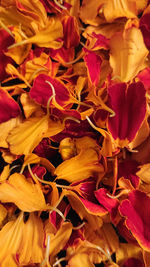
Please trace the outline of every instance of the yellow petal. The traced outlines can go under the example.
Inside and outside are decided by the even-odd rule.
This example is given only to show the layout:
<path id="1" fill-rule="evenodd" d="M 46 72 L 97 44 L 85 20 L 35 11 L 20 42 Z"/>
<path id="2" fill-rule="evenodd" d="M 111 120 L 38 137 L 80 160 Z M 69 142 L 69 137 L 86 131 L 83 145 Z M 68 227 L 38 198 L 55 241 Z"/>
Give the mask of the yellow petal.
<path id="1" fill-rule="evenodd" d="M 78 156 L 72 157 L 72 158 L 65 161 L 58 166 L 55 171 L 55 175 L 57 175 L 57 179 L 64 179 L 71 183 L 74 182 L 89 178 L 89 177 L 94 175 L 95 174 L 103 173 L 105 171 L 104 170 L 103 166 L 99 163 L 98 162 L 98 155 L 97 153 L 94 149 L 90 148 L 80 152 Z"/>
<path id="2" fill-rule="evenodd" d="M 9 179 L 4 182 L 0 184 L 0 200 L 5 203 L 10 202 L 14 203 L 20 209 L 27 212 L 31 212 L 33 211 L 45 209 L 46 205 L 44 197 L 41 189 L 39 185 L 28 181 L 24 176 L 18 173 L 13 173 L 9 178 Z"/>
<path id="3" fill-rule="evenodd" d="M 9 143 L 10 151 L 14 154 L 18 155 L 25 154 L 25 155 L 30 154 L 33 150 L 40 142 L 45 136 L 45 134 L 48 130 L 48 118 L 49 117 L 45 116 L 41 118 L 35 117 L 25 121 L 19 125 L 20 126 L 14 128 L 9 135 L 7 139 L 8 143 Z"/>
<path id="4" fill-rule="evenodd" d="M 114 78 L 115 76 L 119 78 L 122 82 L 128 82 L 128 81 L 133 79 L 143 67 L 144 60 L 145 60 L 149 52 L 148 51 L 144 43 L 142 34 L 140 30 L 134 27 L 125 30 L 124 33 L 117 33 L 111 38 L 110 43 L 110 64 L 113 70 L 113 74 Z"/>

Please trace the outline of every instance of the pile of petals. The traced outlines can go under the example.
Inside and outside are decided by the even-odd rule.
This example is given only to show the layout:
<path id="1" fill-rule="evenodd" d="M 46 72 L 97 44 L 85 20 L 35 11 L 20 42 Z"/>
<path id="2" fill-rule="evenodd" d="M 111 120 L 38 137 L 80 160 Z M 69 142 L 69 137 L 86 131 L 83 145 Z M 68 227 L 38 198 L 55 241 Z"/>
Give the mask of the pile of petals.
<path id="1" fill-rule="evenodd" d="M 0 7 L 0 194 L 0 266 L 57 267 L 63 266 L 72 267 L 150 267 L 150 52 L 150 1 L 144 0 L 0 0 Z"/>

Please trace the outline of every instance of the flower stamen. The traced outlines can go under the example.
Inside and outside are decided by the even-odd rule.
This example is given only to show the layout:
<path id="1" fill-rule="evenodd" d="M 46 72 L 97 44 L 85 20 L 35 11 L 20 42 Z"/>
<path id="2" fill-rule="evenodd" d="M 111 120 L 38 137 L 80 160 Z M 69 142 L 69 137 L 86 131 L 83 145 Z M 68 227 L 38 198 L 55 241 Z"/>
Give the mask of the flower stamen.
<path id="1" fill-rule="evenodd" d="M 67 9 L 66 7 L 62 5 L 63 3 L 63 1 L 61 1 L 61 4 L 56 0 L 54 0 L 54 3 L 59 7 L 64 10 L 68 10 Z"/>

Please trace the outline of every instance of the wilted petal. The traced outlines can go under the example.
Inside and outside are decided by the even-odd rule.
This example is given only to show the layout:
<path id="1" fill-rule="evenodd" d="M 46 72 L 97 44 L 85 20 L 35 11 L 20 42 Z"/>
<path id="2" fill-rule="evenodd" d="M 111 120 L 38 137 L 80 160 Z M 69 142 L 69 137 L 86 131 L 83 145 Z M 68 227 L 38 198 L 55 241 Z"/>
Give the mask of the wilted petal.
<path id="1" fill-rule="evenodd" d="M 150 207 L 150 197 L 149 197 L 143 192 L 137 190 L 133 191 L 129 194 L 129 199 L 123 200 L 119 208 L 121 214 L 126 217 L 126 225 L 138 242 L 143 249 L 147 251 L 150 251 L 150 224 L 149 220 L 150 212 L 149 205 Z M 141 204 L 142 202 L 142 206 L 145 208 L 141 208 Z"/>
<path id="2" fill-rule="evenodd" d="M 18 173 L 13 173 L 9 178 L 9 179 L 0 184 L 0 198 L 1 202 L 7 203 L 10 202 L 14 203 L 19 208 L 24 211 L 29 212 L 35 211 L 37 210 L 41 210 L 45 209 L 46 205 L 45 201 L 44 196 L 40 187 L 39 184 L 35 184 L 30 181 L 29 181 L 22 175 Z"/>

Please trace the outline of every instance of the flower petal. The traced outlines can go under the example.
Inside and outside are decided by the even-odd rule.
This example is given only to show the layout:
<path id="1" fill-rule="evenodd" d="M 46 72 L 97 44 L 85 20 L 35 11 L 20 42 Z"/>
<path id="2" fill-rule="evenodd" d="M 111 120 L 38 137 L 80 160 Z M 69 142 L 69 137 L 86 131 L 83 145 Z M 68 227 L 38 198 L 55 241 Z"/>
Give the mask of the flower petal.
<path id="1" fill-rule="evenodd" d="M 57 175 L 57 178 L 55 179 L 64 179 L 71 183 L 74 182 L 89 178 L 91 176 L 101 173 L 103 173 L 104 169 L 102 165 L 98 162 L 98 155 L 96 151 L 94 149 L 90 148 L 80 152 L 77 156 L 73 157 L 72 158 L 65 161 L 58 166 L 55 171 L 55 175 Z M 88 158 L 87 156 L 88 154 Z"/>
<path id="2" fill-rule="evenodd" d="M 7 139 L 8 142 L 10 147 L 10 151 L 15 154 L 18 155 L 24 154 L 26 155 L 32 152 L 35 147 L 39 144 L 43 137 L 45 137 L 45 134 L 48 130 L 48 118 L 49 117 L 45 116 L 41 118 L 35 117 L 31 118 L 25 121 L 18 126 L 13 129 L 9 135 Z"/>
<path id="3" fill-rule="evenodd" d="M 119 208 L 121 214 L 126 217 L 126 224 L 127 228 L 131 231 L 133 235 L 136 239 L 142 248 L 147 251 L 150 251 L 150 224 L 149 220 L 150 212 L 149 205 L 150 207 L 150 197 L 148 197 L 145 193 L 138 190 L 133 190 L 129 195 L 129 200 L 123 200 Z M 144 208 L 145 209 L 141 208 L 141 207 L 141 202 Z"/>
<path id="4" fill-rule="evenodd" d="M 0 123 L 6 122 L 7 121 L 20 115 L 20 110 L 19 106 L 15 100 L 5 91 L 2 89 L 0 89 Z"/>
<path id="5" fill-rule="evenodd" d="M 121 81 L 127 82 L 133 79 L 143 67 L 144 60 L 145 60 L 148 54 L 148 51 L 144 43 L 141 31 L 134 27 L 130 27 L 132 28 L 127 29 L 122 33 L 118 33 L 114 34 L 110 41 L 110 64 L 113 70 L 113 75 L 115 76 L 113 77 L 118 76 Z M 119 53 L 117 52 L 120 51 Z"/>
<path id="6" fill-rule="evenodd" d="M 44 197 L 41 189 L 39 185 L 28 181 L 24 176 L 18 173 L 15 173 L 9 177 L 9 179 L 0 184 L 0 201 L 6 203 L 11 202 L 15 204 L 22 210 L 28 212 L 45 209 L 46 205 Z"/>
<path id="7" fill-rule="evenodd" d="M 114 139 L 126 140 L 126 139 L 130 142 L 132 141 L 141 125 L 144 119 L 146 112 L 146 106 L 145 89 L 142 83 L 138 82 L 139 83 L 134 83 L 130 84 L 128 88 L 127 87 L 125 83 L 119 83 L 112 86 L 108 88 L 109 99 L 111 108 L 115 111 L 115 116 L 113 117 L 109 117 L 108 122 L 108 128 L 112 135 Z M 137 110 L 139 110 L 139 116 L 137 116 Z"/>

